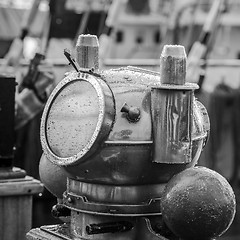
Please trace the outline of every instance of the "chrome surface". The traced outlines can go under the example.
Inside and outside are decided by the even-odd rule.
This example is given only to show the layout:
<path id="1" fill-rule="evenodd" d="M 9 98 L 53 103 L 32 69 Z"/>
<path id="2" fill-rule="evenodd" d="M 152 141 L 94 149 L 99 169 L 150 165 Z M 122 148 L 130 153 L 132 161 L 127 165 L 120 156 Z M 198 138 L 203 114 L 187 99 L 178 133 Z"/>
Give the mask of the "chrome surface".
<path id="1" fill-rule="evenodd" d="M 63 169 L 68 174 L 62 175 L 62 181 L 67 181 L 67 185 L 60 202 L 71 211 L 69 231 L 74 239 L 123 240 L 148 240 L 167 239 L 159 233 L 165 233 L 162 221 L 161 200 L 166 184 L 178 173 L 196 164 L 209 133 L 209 122 L 206 110 L 194 97 L 194 91 L 198 86 L 194 84 L 185 83 L 186 67 L 186 56 L 184 48 L 180 46 L 166 46 L 161 56 L 160 73 L 138 68 L 128 67 L 117 69 L 98 71 L 98 47 L 94 39 L 88 35 L 80 36 L 76 49 L 77 53 L 77 61 L 84 73 L 70 73 L 62 80 L 53 92 L 48 101 L 44 110 L 41 125 L 41 139 L 45 157 Z M 107 231 L 101 234 L 101 228 L 96 234 L 91 234 L 86 230 L 90 226 L 110 226 L 123 221 L 130 221 L 134 227 L 124 232 L 113 234 Z M 51 179 L 51 174 L 44 174 L 43 183 Z M 54 185 L 48 185 L 54 194 Z M 45 171 L 43 166 L 40 171 Z M 62 187 L 58 192 L 63 192 Z"/>
<path id="2" fill-rule="evenodd" d="M 130 218 L 128 217 L 106 216 L 93 215 L 83 213 L 79 214 L 73 211 L 72 214 L 73 214 L 71 223 L 71 227 L 76 239 L 87 239 L 110 240 L 130 240 L 134 239 L 139 240 L 168 240 L 159 234 L 157 234 L 152 230 L 150 222 L 147 218 L 140 218 L 134 217 Z M 127 221 L 131 223 L 134 227 L 130 230 L 122 233 L 109 233 L 93 235 L 89 235 L 86 230 L 86 226 L 93 223 L 98 224 L 110 222 L 116 222 L 119 221 Z"/>
<path id="3" fill-rule="evenodd" d="M 161 163 L 188 163 L 192 161 L 192 122 L 193 108 L 192 104 L 193 100 L 193 91 L 178 91 L 153 88 L 151 92 L 151 105 L 152 113 L 153 135 L 153 140 L 154 144 L 153 151 L 153 161 Z"/>
<path id="4" fill-rule="evenodd" d="M 165 89 L 165 84 L 159 85 L 159 73 L 132 67 L 127 67 L 119 69 L 100 71 L 101 79 L 96 78 L 90 74 L 76 73 L 72 73 L 65 78 L 57 87 L 52 94 L 44 110 L 42 121 L 41 134 L 44 154 L 47 154 L 48 159 L 59 165 L 65 165 L 68 172 L 80 180 L 95 182 L 121 185 L 134 184 L 138 185 L 167 182 L 174 174 L 185 169 L 192 158 L 196 162 L 201 152 L 203 139 L 207 136 L 203 126 L 202 116 L 199 112 L 198 105 L 193 104 L 192 116 L 188 112 L 185 105 L 181 106 L 173 101 L 175 105 L 171 106 L 172 110 L 176 111 L 180 114 L 177 119 L 177 125 L 173 125 L 180 135 L 185 133 L 176 127 L 180 126 L 187 131 L 187 127 L 192 130 L 187 137 L 193 141 L 189 143 L 189 147 L 192 143 L 192 152 L 189 157 L 185 163 L 179 161 L 178 164 L 160 166 L 158 162 L 153 163 L 152 154 L 154 143 L 157 148 L 160 145 L 153 139 L 153 133 L 156 121 L 152 122 L 151 111 L 151 89 L 154 88 L 164 87 L 161 92 L 165 93 L 164 97 L 166 102 L 168 92 L 173 94 L 174 90 Z M 52 104 L 63 89 L 72 91 L 73 85 L 68 84 L 72 82 L 85 82 L 91 79 L 96 84 L 91 86 L 99 86 L 98 96 L 104 95 L 105 101 L 99 100 L 98 106 L 104 113 L 99 121 L 101 127 L 96 130 L 97 138 L 92 138 L 92 148 L 84 155 L 81 149 L 80 143 L 72 150 L 73 156 L 68 155 L 64 158 L 54 153 L 49 146 L 48 137 L 50 133 L 46 126 L 49 114 L 52 108 Z M 138 121 L 133 123 L 128 121 L 121 109 L 126 102 L 129 106 L 139 107 L 141 113 L 141 117 Z M 64 148 L 67 153 L 68 149 L 56 135 L 55 141 L 59 141 L 59 149 Z M 182 85 L 174 85 L 177 89 L 175 99 L 179 96 Z M 183 91 L 190 92 L 196 85 L 190 85 Z M 70 131 L 70 128 L 65 128 L 67 134 L 71 137 L 75 132 Z M 73 119 L 67 118 L 70 122 L 78 118 L 79 113 L 74 113 Z M 192 119 L 192 124 L 184 125 L 186 119 Z M 177 118 L 173 119 L 165 119 L 175 124 Z M 90 128 L 82 130 L 89 131 L 87 136 L 91 139 Z M 185 114 L 189 114 L 184 118 L 181 111 L 182 107 Z M 52 127 L 51 134 L 55 135 Z M 159 122 L 163 118 L 159 115 Z M 194 104 L 196 100 L 191 98 Z M 65 114 L 62 110 L 59 114 Z M 79 123 L 83 119 L 79 117 Z M 82 112 L 84 108 L 77 111 Z"/>
<path id="5" fill-rule="evenodd" d="M 83 196 L 87 198 L 90 202 L 101 203 L 105 203 L 105 204 L 109 203 L 120 204 L 120 203 L 128 205 L 139 204 L 146 204 L 152 199 L 160 198 L 163 191 L 165 187 L 165 184 L 159 184 L 139 185 L 117 186 L 104 184 L 100 184 L 88 183 L 72 179 L 68 179 L 67 185 L 67 189 L 68 193 L 79 196 Z"/>

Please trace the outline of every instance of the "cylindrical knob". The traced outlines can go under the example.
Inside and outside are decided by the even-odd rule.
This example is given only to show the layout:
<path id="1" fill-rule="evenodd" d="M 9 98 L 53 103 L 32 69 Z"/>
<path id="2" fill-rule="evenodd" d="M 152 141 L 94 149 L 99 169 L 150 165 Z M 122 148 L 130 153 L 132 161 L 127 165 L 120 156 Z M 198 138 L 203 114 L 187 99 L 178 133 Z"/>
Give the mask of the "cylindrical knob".
<path id="1" fill-rule="evenodd" d="M 127 119 L 131 122 L 137 122 L 140 118 L 140 109 L 138 107 L 128 106 L 128 105 L 126 102 L 121 109 L 121 112 L 123 112 L 127 113 Z"/>
<path id="2" fill-rule="evenodd" d="M 185 84 L 186 68 L 186 56 L 185 49 L 183 46 L 179 45 L 165 45 L 162 52 L 160 59 L 160 80 L 162 84 L 168 84 L 181 85 Z"/>
<path id="3" fill-rule="evenodd" d="M 80 36 L 79 34 L 78 40 L 76 46 L 76 60 L 79 65 L 80 68 L 86 70 L 93 70 L 95 71 L 99 69 L 99 45 L 97 37 L 95 35 L 91 35 L 89 34 L 85 35 L 81 34 Z"/>

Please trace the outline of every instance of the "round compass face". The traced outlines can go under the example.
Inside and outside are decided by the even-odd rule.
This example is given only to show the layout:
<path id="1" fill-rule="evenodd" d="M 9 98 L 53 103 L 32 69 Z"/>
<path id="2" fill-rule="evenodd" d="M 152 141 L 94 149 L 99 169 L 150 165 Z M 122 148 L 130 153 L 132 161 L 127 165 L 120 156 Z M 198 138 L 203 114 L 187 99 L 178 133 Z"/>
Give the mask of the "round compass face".
<path id="1" fill-rule="evenodd" d="M 110 90 L 104 81 L 87 74 L 74 73 L 67 77 L 55 88 L 46 105 L 43 115 L 41 126 L 41 137 L 43 149 L 50 157 L 51 160 L 59 165 L 70 165 L 80 161 L 94 152 L 103 138 L 109 134 L 114 116 L 109 117 L 108 110 L 111 109 L 111 113 L 114 113 L 114 102 Z"/>

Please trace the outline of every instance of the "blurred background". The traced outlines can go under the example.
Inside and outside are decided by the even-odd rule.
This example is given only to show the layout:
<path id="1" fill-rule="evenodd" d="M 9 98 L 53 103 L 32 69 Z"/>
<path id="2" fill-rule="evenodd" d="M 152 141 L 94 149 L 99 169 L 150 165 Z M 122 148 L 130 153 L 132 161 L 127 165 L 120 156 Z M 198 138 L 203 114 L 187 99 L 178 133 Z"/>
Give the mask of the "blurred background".
<path id="1" fill-rule="evenodd" d="M 178 44 L 184 46 L 188 57 L 188 70 L 187 81 L 199 83 L 200 89 L 196 92 L 196 96 L 207 108 L 210 116 L 211 126 L 211 132 L 209 140 L 199 160 L 199 164 L 211 168 L 223 175 L 232 185 L 239 204 L 240 184 L 239 174 L 240 162 L 240 46 L 240 1 L 234 0 L 132 0 L 0 0 L 0 72 L 14 74 L 18 83 L 17 88 L 22 88 L 16 93 L 15 140 L 14 165 L 25 170 L 27 174 L 39 180 L 38 165 L 42 152 L 39 133 L 41 116 L 47 98 L 56 84 L 63 79 L 65 72 L 72 70 L 63 53 L 64 49 L 69 49 L 74 57 L 74 50 L 79 34 L 94 34 L 99 37 L 100 51 L 100 63 L 102 69 L 132 65 L 158 71 L 160 54 L 165 44 Z M 51 216 L 51 209 L 57 200 L 45 189 L 41 194 L 34 196 L 33 207 L 33 228 L 43 225 L 59 222 Z M 229 230 L 221 239 L 230 240 L 240 239 L 240 231 L 238 227 L 240 219 L 240 214 L 238 210 L 233 224 Z M 23 90 L 29 84 L 33 84 L 37 98 L 41 103 L 30 100 L 31 93 Z M 29 79 L 37 72 L 38 83 L 28 83 Z"/>

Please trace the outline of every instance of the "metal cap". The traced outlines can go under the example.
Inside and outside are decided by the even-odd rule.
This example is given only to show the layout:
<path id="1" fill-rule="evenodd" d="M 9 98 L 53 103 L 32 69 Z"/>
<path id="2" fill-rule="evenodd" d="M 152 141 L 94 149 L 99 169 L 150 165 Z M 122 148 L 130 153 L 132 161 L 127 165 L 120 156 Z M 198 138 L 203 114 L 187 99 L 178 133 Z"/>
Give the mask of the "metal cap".
<path id="1" fill-rule="evenodd" d="M 179 45 L 165 45 L 162 52 L 160 59 L 160 75 L 161 73 L 160 80 L 162 84 L 165 84 L 184 85 L 185 83 L 186 69 L 186 56 L 185 49 L 183 46 Z"/>
<path id="2" fill-rule="evenodd" d="M 82 34 L 80 35 L 79 35 L 76 46 L 76 60 L 79 65 L 81 69 L 88 70 L 93 70 L 95 71 L 99 69 L 99 43 L 97 37 L 98 36 L 88 34 L 86 35 Z"/>

